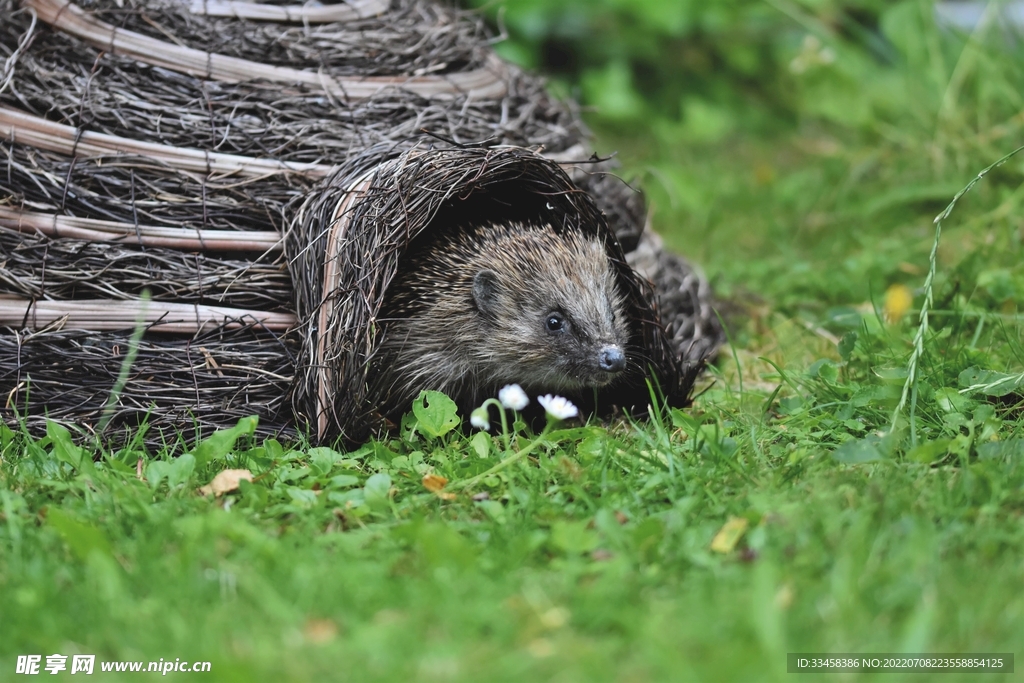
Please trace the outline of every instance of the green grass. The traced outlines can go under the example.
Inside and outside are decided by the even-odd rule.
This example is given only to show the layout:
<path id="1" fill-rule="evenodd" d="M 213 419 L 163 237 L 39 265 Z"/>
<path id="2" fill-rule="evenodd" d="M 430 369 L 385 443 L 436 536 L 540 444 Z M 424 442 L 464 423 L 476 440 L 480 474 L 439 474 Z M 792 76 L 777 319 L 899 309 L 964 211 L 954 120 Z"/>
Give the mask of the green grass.
<path id="1" fill-rule="evenodd" d="M 461 490 L 458 485 L 510 456 L 501 437 L 463 435 L 424 412 L 415 432 L 348 453 L 251 440 L 247 421 L 179 458 L 133 446 L 122 450 L 78 449 L 59 428 L 38 441 L 5 429 L 0 436 L 0 680 L 29 680 L 13 674 L 18 654 L 96 654 L 99 660 L 209 660 L 212 673 L 169 675 L 204 680 L 475 681 L 574 681 L 787 680 L 786 652 L 1024 652 L 1024 348 L 1022 344 L 1024 161 L 1016 157 L 975 186 L 943 224 L 932 305 L 914 390 L 894 430 L 891 421 L 907 377 L 935 232 L 932 219 L 978 172 L 1018 145 L 1023 134 L 1021 48 L 1001 42 L 957 43 L 932 32 L 894 65 L 872 63 L 837 41 L 840 74 L 859 88 L 868 111 L 853 123 L 811 112 L 768 133 L 742 131 L 702 142 L 666 123 L 629 137 L 595 118 L 601 150 L 619 149 L 627 174 L 639 176 L 654 205 L 654 225 L 672 245 L 702 263 L 720 291 L 731 339 L 694 407 L 644 424 L 562 425 L 539 439 L 517 427 L 509 452 L 533 446 L 527 457 Z M 248 468 L 256 479 L 217 499 L 197 492 L 224 468 Z M 900 321 L 884 321 L 884 293 L 896 284 L 911 288 L 915 303 Z M 747 527 L 733 547 L 711 549 L 719 530 L 736 517 Z M 432 494 L 422 480 L 430 474 L 446 478 L 454 498 Z M 920 675 L 849 674 L 840 680 L 923 680 Z M 941 680 L 1013 680 L 1013 676 L 948 674 Z M 147 679 L 147 675 L 95 673 L 93 680 Z"/>

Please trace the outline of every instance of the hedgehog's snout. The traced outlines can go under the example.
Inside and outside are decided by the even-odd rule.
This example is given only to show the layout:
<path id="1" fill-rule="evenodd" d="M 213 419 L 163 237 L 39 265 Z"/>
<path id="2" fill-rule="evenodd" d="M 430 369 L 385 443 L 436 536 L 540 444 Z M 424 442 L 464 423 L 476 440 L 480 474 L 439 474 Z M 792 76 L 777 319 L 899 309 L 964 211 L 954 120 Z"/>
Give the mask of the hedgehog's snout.
<path id="1" fill-rule="evenodd" d="M 610 373 L 617 373 L 623 370 L 626 365 L 626 358 L 622 349 L 616 345 L 609 345 L 600 349 L 598 359 L 599 367 L 604 371 Z"/>

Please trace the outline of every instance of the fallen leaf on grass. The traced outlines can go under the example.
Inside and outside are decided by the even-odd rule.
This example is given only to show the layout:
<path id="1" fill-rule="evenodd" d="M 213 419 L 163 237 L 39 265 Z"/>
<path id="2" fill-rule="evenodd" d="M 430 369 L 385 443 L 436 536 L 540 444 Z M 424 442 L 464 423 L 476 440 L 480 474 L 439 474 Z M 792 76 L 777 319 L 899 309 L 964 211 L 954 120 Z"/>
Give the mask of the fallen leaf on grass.
<path id="1" fill-rule="evenodd" d="M 212 494 L 218 497 L 226 493 L 237 490 L 241 480 L 252 482 L 254 477 L 248 469 L 228 469 L 219 472 L 209 484 L 200 488 L 199 492 L 204 495 L 208 495 Z"/>
<path id="2" fill-rule="evenodd" d="M 454 493 L 442 491 L 444 487 L 448 482 L 447 478 L 434 474 L 428 474 L 423 477 L 422 482 L 423 486 L 429 491 L 435 494 L 443 500 L 454 500 L 456 496 Z"/>
<path id="3" fill-rule="evenodd" d="M 423 477 L 422 481 L 423 485 L 428 491 L 435 492 L 442 490 L 448 482 L 447 478 L 434 474 L 428 474 Z"/>
<path id="4" fill-rule="evenodd" d="M 303 629 L 304 635 L 307 641 L 314 644 L 322 644 L 333 640 L 338 634 L 339 628 L 331 619 L 311 618 L 306 621 Z"/>
<path id="5" fill-rule="evenodd" d="M 712 551 L 725 554 L 732 552 L 740 539 L 748 528 L 749 522 L 746 518 L 738 517 L 732 517 L 726 522 L 716 534 L 710 546 Z"/>

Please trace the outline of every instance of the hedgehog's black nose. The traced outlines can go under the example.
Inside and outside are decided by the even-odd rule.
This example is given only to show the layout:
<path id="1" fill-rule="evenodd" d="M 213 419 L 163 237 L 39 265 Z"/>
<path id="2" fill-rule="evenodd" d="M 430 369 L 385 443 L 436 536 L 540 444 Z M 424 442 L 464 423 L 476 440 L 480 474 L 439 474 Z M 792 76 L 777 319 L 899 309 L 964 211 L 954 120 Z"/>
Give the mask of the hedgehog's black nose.
<path id="1" fill-rule="evenodd" d="M 601 369 L 608 372 L 618 372 L 624 369 L 626 364 L 626 358 L 622 350 L 617 346 L 605 346 L 599 353 L 599 364 Z"/>

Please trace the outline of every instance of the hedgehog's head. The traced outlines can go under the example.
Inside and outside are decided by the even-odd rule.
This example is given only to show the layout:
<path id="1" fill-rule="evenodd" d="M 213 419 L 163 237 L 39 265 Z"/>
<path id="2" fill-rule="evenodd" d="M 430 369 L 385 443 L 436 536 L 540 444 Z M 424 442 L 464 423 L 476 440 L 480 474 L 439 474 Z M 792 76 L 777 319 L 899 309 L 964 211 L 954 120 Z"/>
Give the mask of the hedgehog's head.
<path id="1" fill-rule="evenodd" d="M 604 386 L 612 382 L 626 368 L 628 333 L 625 308 L 611 263 L 602 242 L 571 230 L 559 235 L 551 227 L 514 224 L 482 231 L 479 258 L 473 259 L 471 299 L 477 313 L 482 340 L 475 354 L 479 379 L 494 385 L 515 382 L 534 390 L 574 390 Z"/>

